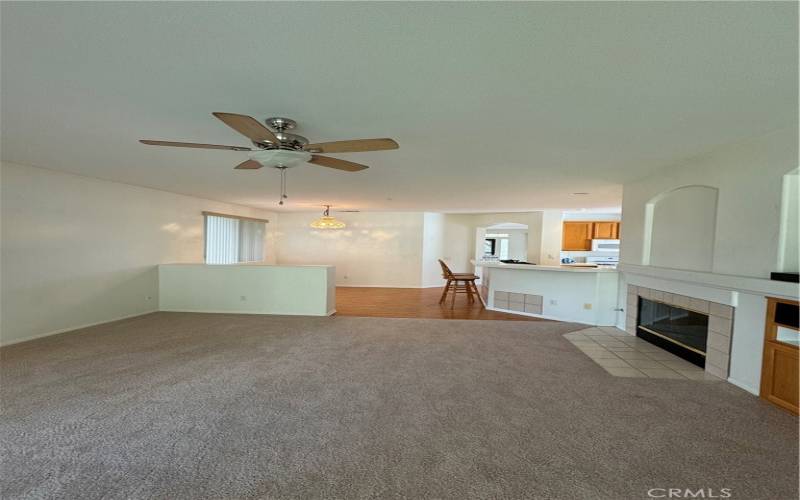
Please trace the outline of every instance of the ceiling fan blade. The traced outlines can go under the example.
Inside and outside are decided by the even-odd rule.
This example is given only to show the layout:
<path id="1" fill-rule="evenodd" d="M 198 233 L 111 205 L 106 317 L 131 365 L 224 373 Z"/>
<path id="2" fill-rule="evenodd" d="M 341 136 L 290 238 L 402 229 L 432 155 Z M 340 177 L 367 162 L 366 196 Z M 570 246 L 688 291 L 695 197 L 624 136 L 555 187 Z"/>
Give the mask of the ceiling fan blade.
<path id="1" fill-rule="evenodd" d="M 176 142 L 152 140 L 140 140 L 141 143 L 148 145 L 179 147 L 191 148 L 208 149 L 230 150 L 237 151 L 251 151 L 251 149 L 246 147 L 222 145 L 195 143 Z"/>
<path id="2" fill-rule="evenodd" d="M 279 139 L 264 125 L 259 122 L 251 116 L 228 113 L 214 112 L 213 115 L 238 132 L 256 142 L 268 142 L 276 144 L 280 144 Z"/>
<path id="3" fill-rule="evenodd" d="M 236 169 L 259 169 L 263 167 L 264 166 L 260 163 L 254 160 L 247 160 L 234 167 Z"/>
<path id="4" fill-rule="evenodd" d="M 379 138 L 377 139 L 361 139 L 310 144 L 303 149 L 310 152 L 327 153 L 364 152 L 373 151 L 399 149 L 398 143 L 392 139 L 388 138 Z"/>
<path id="5" fill-rule="evenodd" d="M 312 158 L 307 162 L 326 167 L 352 172 L 360 171 L 369 168 L 368 166 L 335 158 L 318 155 L 312 155 Z"/>

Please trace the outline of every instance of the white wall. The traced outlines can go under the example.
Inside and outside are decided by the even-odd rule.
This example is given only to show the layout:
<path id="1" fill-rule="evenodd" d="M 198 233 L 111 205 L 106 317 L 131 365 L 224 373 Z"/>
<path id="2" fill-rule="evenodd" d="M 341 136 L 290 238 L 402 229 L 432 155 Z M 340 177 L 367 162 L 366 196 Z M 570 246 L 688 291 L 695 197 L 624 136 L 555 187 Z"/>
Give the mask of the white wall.
<path id="1" fill-rule="evenodd" d="M 528 231 L 527 230 L 508 229 L 503 231 L 509 235 L 509 247 L 508 249 L 509 259 L 522 260 L 527 260 L 527 251 Z"/>
<path id="2" fill-rule="evenodd" d="M 777 270 L 780 227 L 780 203 L 782 191 L 783 176 L 798 167 L 797 129 L 777 131 L 765 136 L 722 147 L 708 153 L 662 169 L 655 174 L 644 179 L 625 184 L 623 191 L 623 215 L 621 253 L 621 263 L 645 264 L 643 243 L 645 236 L 645 208 L 647 203 L 659 195 L 684 186 L 699 185 L 714 187 L 719 190 L 712 269 L 712 273 L 768 278 L 771 271 Z"/>
<path id="3" fill-rule="evenodd" d="M 334 280 L 334 269 L 330 266 L 282 266 L 247 264 L 219 265 L 195 264 L 167 264 L 158 266 L 159 309 L 165 311 L 301 315 L 325 316 L 333 313 L 335 309 L 335 288 L 328 284 Z"/>
<path id="4" fill-rule="evenodd" d="M 729 380 L 738 386 L 754 394 L 760 393 L 760 387 L 764 340 L 765 319 L 767 310 L 767 301 L 764 296 L 746 293 L 738 293 L 736 299 L 735 310 L 729 366 L 730 366 Z"/>
<path id="5" fill-rule="evenodd" d="M 443 251 L 444 255 L 443 259 L 454 272 L 473 272 L 473 267 L 469 261 L 474 258 L 475 236 L 475 227 L 472 215 L 466 214 L 446 214 L 444 221 L 444 234 L 445 234 Z"/>
<path id="6" fill-rule="evenodd" d="M 621 213 L 610 212 L 606 213 L 592 212 L 563 212 L 563 220 L 580 221 L 621 221 Z"/>
<path id="7" fill-rule="evenodd" d="M 158 302 L 157 265 L 164 262 L 203 262 L 203 210 L 263 218 L 274 220 L 274 214 L 250 208 L 9 163 L 1 163 L 0 168 L 0 192 L 2 211 L 2 231 L 0 235 L 2 282 L 2 307 L 0 323 L 0 342 L 6 344 L 156 310 Z M 276 260 L 271 222 L 265 244 L 268 262 Z"/>
<path id="8" fill-rule="evenodd" d="M 661 267 L 684 269 L 709 272 L 712 270 L 717 212 L 718 191 L 715 187 L 701 186 L 686 186 L 670 191 L 659 196 L 646 206 L 643 258 L 646 264 Z"/>
<path id="9" fill-rule="evenodd" d="M 423 230 L 421 262 L 422 273 L 421 280 L 421 286 L 426 287 L 435 287 L 444 285 L 441 267 L 438 261 L 440 259 L 445 260 L 445 214 L 426 212 L 423 216 Z"/>
<path id="10" fill-rule="evenodd" d="M 796 168 L 793 172 L 784 176 L 781 210 L 781 233 L 779 253 L 779 270 L 787 272 L 800 272 L 800 255 L 798 251 L 800 236 L 800 174 Z"/>
<path id="11" fill-rule="evenodd" d="M 562 243 L 563 223 L 561 210 L 546 210 L 542 212 L 540 257 L 537 263 L 543 265 L 558 265 L 560 262 Z"/>
<path id="12" fill-rule="evenodd" d="M 336 269 L 336 285 L 343 286 L 417 287 L 422 285 L 422 263 L 424 216 L 423 212 L 370 212 L 333 214 L 348 225 L 344 230 L 321 230 L 310 228 L 310 223 L 319 217 L 320 213 L 281 213 L 278 228 L 278 263 L 282 265 L 307 264 L 334 265 Z"/>

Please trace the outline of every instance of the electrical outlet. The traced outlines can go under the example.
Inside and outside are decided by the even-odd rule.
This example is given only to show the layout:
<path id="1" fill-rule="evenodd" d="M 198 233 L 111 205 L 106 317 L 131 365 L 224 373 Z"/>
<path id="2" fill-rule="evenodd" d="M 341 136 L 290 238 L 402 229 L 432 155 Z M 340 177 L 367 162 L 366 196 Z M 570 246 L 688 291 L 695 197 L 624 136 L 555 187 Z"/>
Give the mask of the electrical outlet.
<path id="1" fill-rule="evenodd" d="M 557 304 L 558 306 L 558 301 L 554 299 L 551 299 L 550 301 L 550 305 L 556 306 Z"/>
<path id="2" fill-rule="evenodd" d="M 147 301 L 149 301 L 153 298 L 151 296 L 147 296 L 145 297 Z"/>
<path id="3" fill-rule="evenodd" d="M 592 308 L 592 304 L 590 303 L 584 303 L 584 309 L 589 310 L 593 309 Z"/>
<path id="4" fill-rule="evenodd" d="M 241 296 L 240 297 L 240 301 L 246 301 L 247 299 L 247 297 L 243 295 Z"/>

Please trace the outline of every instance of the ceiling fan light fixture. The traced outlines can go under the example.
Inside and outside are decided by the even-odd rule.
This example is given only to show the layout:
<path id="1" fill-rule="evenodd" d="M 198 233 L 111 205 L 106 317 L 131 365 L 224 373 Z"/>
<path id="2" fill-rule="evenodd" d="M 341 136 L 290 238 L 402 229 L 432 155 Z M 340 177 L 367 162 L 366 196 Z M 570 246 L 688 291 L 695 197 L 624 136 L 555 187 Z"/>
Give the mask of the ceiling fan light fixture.
<path id="1" fill-rule="evenodd" d="M 303 151 L 297 151 L 274 149 L 272 150 L 258 150 L 249 154 L 250 159 L 255 161 L 266 167 L 279 167 L 277 166 L 292 167 L 301 163 L 308 162 L 312 156 L 310 153 Z"/>
<path id="2" fill-rule="evenodd" d="M 325 205 L 326 209 L 323 213 L 323 216 L 316 220 L 311 223 L 310 227 L 317 229 L 342 229 L 346 227 L 345 223 L 338 220 L 334 217 L 329 214 L 330 205 Z"/>

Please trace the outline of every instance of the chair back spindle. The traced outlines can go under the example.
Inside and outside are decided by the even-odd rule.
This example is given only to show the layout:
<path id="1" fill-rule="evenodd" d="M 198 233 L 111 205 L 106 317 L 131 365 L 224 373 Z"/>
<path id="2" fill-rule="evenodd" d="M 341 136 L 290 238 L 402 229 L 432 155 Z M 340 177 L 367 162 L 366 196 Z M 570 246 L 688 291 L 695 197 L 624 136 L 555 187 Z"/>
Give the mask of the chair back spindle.
<path id="1" fill-rule="evenodd" d="M 442 269 L 442 275 L 444 279 L 449 280 L 453 279 L 453 274 L 452 272 L 443 260 L 439 259 L 438 258 L 438 262 L 439 262 Z"/>

